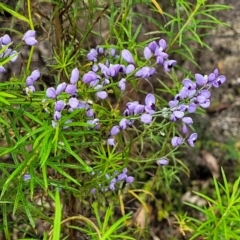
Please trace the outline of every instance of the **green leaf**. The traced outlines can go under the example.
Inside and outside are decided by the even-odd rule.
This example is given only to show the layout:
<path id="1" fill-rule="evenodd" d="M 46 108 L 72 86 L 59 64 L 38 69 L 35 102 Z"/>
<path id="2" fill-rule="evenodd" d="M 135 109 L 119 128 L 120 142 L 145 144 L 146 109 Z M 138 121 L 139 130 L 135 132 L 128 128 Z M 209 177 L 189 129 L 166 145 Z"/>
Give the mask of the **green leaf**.
<path id="1" fill-rule="evenodd" d="M 55 200 L 55 215 L 54 219 L 53 234 L 53 238 L 51 239 L 56 240 L 62 239 L 61 238 L 60 236 L 61 232 L 61 222 L 62 208 L 60 199 L 59 190 L 60 189 L 56 189 Z"/>
<path id="2" fill-rule="evenodd" d="M 24 16 L 13 10 L 7 6 L 2 3 L 0 3 L 0 9 L 2 9 L 7 12 L 11 14 L 12 16 L 17 18 L 28 23 L 29 25 L 30 23 L 29 19 L 28 19 Z"/>

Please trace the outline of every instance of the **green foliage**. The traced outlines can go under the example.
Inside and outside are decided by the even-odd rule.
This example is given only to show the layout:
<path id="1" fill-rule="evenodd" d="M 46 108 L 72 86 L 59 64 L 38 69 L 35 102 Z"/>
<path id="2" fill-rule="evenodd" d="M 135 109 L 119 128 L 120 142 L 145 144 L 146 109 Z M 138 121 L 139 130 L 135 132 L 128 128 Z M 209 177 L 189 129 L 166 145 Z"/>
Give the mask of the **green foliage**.
<path id="1" fill-rule="evenodd" d="M 0 135 L 3 141 L 0 146 L 0 158 L 8 157 L 10 161 L 0 161 L 0 207 L 2 214 L 0 229 L 7 240 L 13 239 L 13 234 L 15 227 L 19 231 L 22 239 L 54 239 L 74 239 L 72 235 L 76 231 L 93 239 L 134 239 L 135 229 L 130 229 L 132 213 L 117 215 L 118 208 L 124 208 L 119 196 L 128 196 L 127 192 L 132 194 L 137 201 L 144 206 L 149 201 L 154 199 L 158 209 L 158 219 L 163 220 L 179 208 L 180 194 L 172 188 L 177 185 L 178 190 L 182 180 L 179 175 L 189 176 L 189 170 L 184 162 L 178 159 L 182 149 L 172 149 L 170 142 L 171 138 L 178 133 L 178 129 L 163 117 L 155 118 L 151 124 L 142 126 L 137 124 L 117 137 L 117 144 L 112 148 L 106 144 L 110 129 L 122 119 L 121 105 L 124 100 L 134 100 L 131 96 L 123 95 L 117 86 L 117 82 L 113 82 L 107 87 L 103 87 L 110 95 L 114 95 L 114 104 L 110 100 L 98 101 L 95 96 L 96 90 L 87 88 L 82 82 L 78 83 L 78 93 L 83 100 L 91 102 L 91 106 L 100 119 L 101 130 L 94 129 L 86 122 L 87 118 L 82 108 L 70 113 L 64 108 L 62 118 L 58 121 L 55 128 L 51 124 L 55 99 L 46 99 L 47 84 L 40 81 L 40 91 L 23 93 L 26 78 L 31 73 L 34 50 L 32 45 L 27 60 L 24 64 L 20 77 L 13 76 L 6 82 L 0 82 Z M 179 0 L 171 2 L 171 6 L 162 9 L 157 3 L 144 0 L 135 1 L 131 0 L 116 1 L 84 1 L 80 0 L 70 1 L 44 1 L 53 7 L 50 17 L 44 14 L 30 0 L 26 1 L 18 1 L 14 9 L 0 2 L 0 10 L 12 15 L 12 27 L 7 31 L 15 34 L 22 39 L 23 33 L 14 29 L 13 25 L 20 22 L 27 29 L 40 29 L 47 34 L 50 42 L 53 46 L 53 58 L 46 67 L 54 77 L 55 85 L 69 80 L 72 69 L 76 67 L 80 69 L 81 77 L 93 67 L 85 59 L 93 39 L 103 47 L 110 49 L 117 43 L 116 50 L 127 49 L 133 54 L 136 66 L 145 66 L 149 61 L 141 58 L 142 50 L 148 43 L 161 37 L 168 41 L 168 55 L 179 54 L 184 61 L 189 61 L 197 65 L 194 56 L 198 50 L 210 47 L 203 41 L 209 30 L 221 25 L 226 25 L 214 16 L 215 12 L 229 9 L 228 6 L 217 4 L 212 5 L 203 0 L 195 2 Z M 238 193 L 237 188 L 240 180 L 236 180 L 231 194 L 224 175 L 224 185 L 220 185 L 214 180 L 218 201 L 211 199 L 199 193 L 201 197 L 206 198 L 211 204 L 209 208 L 204 209 L 191 205 L 197 210 L 203 213 L 208 220 L 203 224 L 196 219 L 191 219 L 195 231 L 192 238 L 208 234 L 215 239 L 220 239 L 228 233 L 232 236 L 238 235 L 237 223 L 238 211 Z M 157 89 L 149 82 L 153 93 L 155 90 L 160 115 L 168 104 L 168 100 L 180 90 L 178 72 L 173 70 L 171 74 L 164 75 L 167 81 L 160 74 L 157 80 L 160 85 Z M 109 176 L 113 177 L 116 172 L 120 173 L 126 166 L 136 180 L 133 184 L 119 185 L 119 192 L 105 192 L 104 187 L 109 185 Z M 133 76 L 137 69 L 127 79 L 134 93 L 147 95 L 147 89 L 139 89 L 139 81 Z M 172 160 L 169 168 L 157 166 L 155 161 L 164 155 Z M 144 8 L 150 8 L 153 15 L 132 11 L 140 5 Z M 49 227 L 41 233 L 38 232 L 36 220 L 41 221 Z M 143 34 L 145 29 L 143 18 L 154 27 L 154 31 Z M 11 57 L 0 58 L 0 67 L 11 62 Z M 178 70 L 184 73 L 185 77 L 191 77 L 190 73 L 178 66 Z M 101 28 L 105 20 L 108 30 L 101 35 Z M 155 193 L 167 201 L 157 200 L 152 197 Z M 12 44 L 0 48 L 1 54 Z M 226 196 L 226 202 L 222 201 L 222 191 Z M 63 100 L 68 100 L 69 96 L 63 94 Z M 139 195 L 128 189 L 133 187 Z M 96 188 L 96 196 L 90 193 Z M 20 49 L 22 40 L 16 48 Z M 31 179 L 25 179 L 29 174 Z M 55 41 L 51 40 L 54 35 Z"/>
<path id="2" fill-rule="evenodd" d="M 199 219 L 188 217 L 191 221 L 194 232 L 193 236 L 189 239 L 197 239 L 198 237 L 202 237 L 205 239 L 211 239 L 215 240 L 220 239 L 239 239 L 239 217 L 240 209 L 239 205 L 240 199 L 240 192 L 239 188 L 240 180 L 240 176 L 234 183 L 232 187 L 228 181 L 222 168 L 223 184 L 219 183 L 214 177 L 214 184 L 215 188 L 216 198 L 212 198 L 208 196 L 201 193 L 196 192 L 194 193 L 204 199 L 208 202 L 208 206 L 202 208 L 198 206 L 188 203 L 184 203 L 200 212 L 203 216 L 201 220 Z"/>

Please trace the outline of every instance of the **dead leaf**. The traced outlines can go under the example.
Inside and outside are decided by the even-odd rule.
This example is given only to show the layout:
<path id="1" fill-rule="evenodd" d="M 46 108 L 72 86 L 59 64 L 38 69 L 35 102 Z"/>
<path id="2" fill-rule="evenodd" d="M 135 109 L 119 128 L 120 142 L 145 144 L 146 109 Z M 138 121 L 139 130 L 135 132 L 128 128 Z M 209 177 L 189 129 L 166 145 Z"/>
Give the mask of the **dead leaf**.
<path id="1" fill-rule="evenodd" d="M 209 169 L 214 177 L 217 178 L 218 178 L 220 174 L 219 171 L 219 166 L 216 158 L 210 153 L 204 150 L 202 150 L 201 153 L 203 157 L 203 159 L 206 165 Z"/>

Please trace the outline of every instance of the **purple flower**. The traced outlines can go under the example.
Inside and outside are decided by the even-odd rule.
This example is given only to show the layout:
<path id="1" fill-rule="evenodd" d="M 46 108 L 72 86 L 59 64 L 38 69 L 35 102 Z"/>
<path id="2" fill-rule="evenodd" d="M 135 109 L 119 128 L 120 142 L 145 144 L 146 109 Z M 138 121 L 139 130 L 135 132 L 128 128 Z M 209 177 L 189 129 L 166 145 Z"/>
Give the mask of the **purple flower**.
<path id="1" fill-rule="evenodd" d="M 127 183 L 132 183 L 134 181 L 134 177 L 130 176 L 127 176 L 125 180 Z"/>
<path id="2" fill-rule="evenodd" d="M 97 61 L 97 57 L 98 53 L 96 49 L 91 49 L 89 53 L 87 55 L 88 60 L 96 62 Z"/>
<path id="3" fill-rule="evenodd" d="M 34 83 L 35 82 L 31 76 L 28 76 L 26 79 L 26 85 L 28 86 L 32 86 Z"/>
<path id="4" fill-rule="evenodd" d="M 68 102 L 69 106 L 73 109 L 76 109 L 77 108 L 79 104 L 79 100 L 77 98 L 71 97 Z"/>
<path id="5" fill-rule="evenodd" d="M 151 53 L 154 53 L 158 46 L 159 45 L 155 42 L 157 41 L 153 41 L 148 44 L 148 48 L 153 52 Z"/>
<path id="6" fill-rule="evenodd" d="M 118 181 L 124 181 L 127 177 L 126 173 L 120 173 L 117 178 Z"/>
<path id="7" fill-rule="evenodd" d="M 113 126 L 111 130 L 110 131 L 110 135 L 112 136 L 117 135 L 120 131 L 120 130 L 119 126 Z"/>
<path id="8" fill-rule="evenodd" d="M 48 88 L 46 92 L 46 96 L 49 98 L 54 98 L 52 99 L 56 98 L 57 95 L 55 89 L 53 87 L 49 87 L 51 88 Z"/>
<path id="9" fill-rule="evenodd" d="M 24 174 L 23 176 L 23 180 L 26 181 L 27 181 L 31 179 L 31 175 L 29 174 Z"/>
<path id="10" fill-rule="evenodd" d="M 160 65 L 164 64 L 164 59 L 165 61 L 168 57 L 168 54 L 164 52 L 162 52 L 158 50 L 156 50 L 155 53 L 156 57 L 157 55 L 156 62 L 159 66 Z"/>
<path id="11" fill-rule="evenodd" d="M 135 108 L 139 105 L 139 102 L 137 101 L 133 101 L 135 102 L 128 102 L 126 105 L 126 107 L 129 113 L 128 115 L 124 115 L 127 116 L 134 113 Z"/>
<path id="12" fill-rule="evenodd" d="M 61 112 L 64 108 L 66 104 L 65 103 L 63 100 L 60 100 L 55 102 L 55 108 L 54 106 L 55 111 Z"/>
<path id="13" fill-rule="evenodd" d="M 149 47 L 145 47 L 144 50 L 144 56 L 146 60 L 150 59 L 152 57 L 153 53 Z"/>
<path id="14" fill-rule="evenodd" d="M 0 38 L 0 42 L 2 46 L 3 46 L 7 45 L 11 43 L 11 39 L 9 35 L 7 34 L 4 35 L 4 36 Z"/>
<path id="15" fill-rule="evenodd" d="M 115 145 L 114 138 L 111 138 L 107 139 L 107 141 L 108 145 L 113 146 Z"/>
<path id="16" fill-rule="evenodd" d="M 12 50 L 9 56 L 11 57 L 10 61 L 13 62 L 15 62 L 16 61 L 18 57 L 18 53 L 14 50 L 13 52 Z"/>
<path id="17" fill-rule="evenodd" d="M 82 80 L 84 83 L 88 83 L 89 85 L 90 82 L 95 80 L 99 78 L 99 77 L 95 72 L 91 71 L 89 71 L 89 72 L 83 75 Z"/>
<path id="18" fill-rule="evenodd" d="M 188 139 L 189 140 L 187 140 L 190 146 L 193 147 L 194 147 L 195 142 L 196 142 L 198 136 L 197 133 L 192 133 Z"/>
<path id="19" fill-rule="evenodd" d="M 126 68 L 125 70 L 125 74 L 129 74 L 133 72 L 135 70 L 135 66 L 133 64 L 129 64 Z"/>
<path id="20" fill-rule="evenodd" d="M 177 61 L 175 60 L 168 60 L 164 61 L 163 65 L 166 72 L 169 72 L 171 69 L 172 68 L 177 64 Z"/>
<path id="21" fill-rule="evenodd" d="M 136 115 L 140 113 L 143 113 L 145 109 L 145 106 L 141 104 L 139 104 L 135 107 L 134 111 L 134 115 Z"/>
<path id="22" fill-rule="evenodd" d="M 170 161 L 166 158 L 162 158 L 158 160 L 157 159 L 157 164 L 163 166 L 167 165 L 169 162 Z"/>
<path id="23" fill-rule="evenodd" d="M 61 117 L 61 113 L 57 111 L 56 110 L 53 117 L 55 121 L 58 121 Z"/>
<path id="24" fill-rule="evenodd" d="M 146 78 L 151 76 L 156 72 L 155 69 L 156 68 L 151 67 L 153 68 L 147 67 L 143 67 L 139 69 L 135 74 L 136 77 Z"/>
<path id="25" fill-rule="evenodd" d="M 133 60 L 132 54 L 127 50 L 126 49 L 122 50 L 121 54 L 123 59 L 127 62 L 131 64 L 135 63 L 134 62 L 134 58 Z"/>
<path id="26" fill-rule="evenodd" d="M 128 126 L 129 120 L 124 118 L 120 121 L 119 126 L 121 129 L 121 130 L 125 130 Z"/>
<path id="27" fill-rule="evenodd" d="M 68 84 L 65 89 L 65 92 L 68 94 L 73 95 L 77 92 L 77 88 L 76 85 L 70 84 Z"/>
<path id="28" fill-rule="evenodd" d="M 195 77 L 197 85 L 202 86 L 203 86 L 208 83 L 208 76 L 207 75 L 203 76 L 203 75 L 197 73 L 196 75 L 195 73 Z"/>
<path id="29" fill-rule="evenodd" d="M 116 190 L 115 189 L 115 183 L 113 182 L 111 182 L 109 186 L 109 189 L 112 191 Z"/>
<path id="30" fill-rule="evenodd" d="M 147 94 L 147 96 L 145 98 L 145 103 L 146 107 L 145 109 L 148 113 L 153 114 L 155 111 L 155 106 L 156 100 L 154 95 L 152 94 Z"/>
<path id="31" fill-rule="evenodd" d="M 94 110 L 93 109 L 89 109 L 88 111 L 87 109 L 86 116 L 89 117 L 94 117 Z"/>
<path id="32" fill-rule="evenodd" d="M 64 91 L 66 89 L 67 83 L 63 82 L 64 83 L 59 84 L 56 89 L 56 94 L 58 95 Z"/>
<path id="33" fill-rule="evenodd" d="M 142 114 L 141 118 L 140 118 L 143 123 L 147 124 L 151 123 L 152 119 L 152 115 L 145 113 L 143 114 Z"/>
<path id="34" fill-rule="evenodd" d="M 212 85 L 216 88 L 217 88 L 221 85 L 226 81 L 226 77 L 223 75 L 218 76 L 215 80 L 214 80 Z"/>
<path id="35" fill-rule="evenodd" d="M 72 84 L 76 84 L 79 78 L 79 70 L 76 68 L 74 68 L 71 73 L 70 82 Z"/>
<path id="36" fill-rule="evenodd" d="M 180 111 L 173 111 L 171 115 L 170 120 L 175 122 L 176 121 L 179 119 L 180 119 L 184 116 L 184 112 Z"/>
<path id="37" fill-rule="evenodd" d="M 33 71 L 30 76 L 31 76 L 31 77 L 35 82 L 40 76 L 40 71 L 37 69 Z"/>
<path id="38" fill-rule="evenodd" d="M 106 99 L 108 97 L 108 93 L 105 91 L 97 91 L 96 94 L 97 97 L 101 99 Z M 93 89 L 97 90 L 102 88 L 102 85 L 98 85 Z"/>
<path id="39" fill-rule="evenodd" d="M 182 120 L 183 123 L 188 124 L 188 125 L 193 124 L 193 121 L 191 117 L 183 117 Z"/>
<path id="40" fill-rule="evenodd" d="M 166 50 L 167 46 L 167 44 L 165 40 L 164 39 L 160 39 L 159 42 L 160 49 L 163 51 Z"/>
<path id="41" fill-rule="evenodd" d="M 22 39 L 23 40 L 24 40 L 27 45 L 32 46 L 37 44 L 39 42 L 35 39 L 36 31 L 32 30 L 28 30 L 24 35 Z"/>
<path id="42" fill-rule="evenodd" d="M 126 80 L 127 79 L 123 78 L 119 81 L 118 85 L 122 92 L 123 91 L 124 91 L 126 87 Z"/>
<path id="43" fill-rule="evenodd" d="M 179 146 L 183 143 L 183 139 L 180 137 L 175 136 L 175 137 L 172 138 L 171 143 L 173 147 L 175 147 Z"/>

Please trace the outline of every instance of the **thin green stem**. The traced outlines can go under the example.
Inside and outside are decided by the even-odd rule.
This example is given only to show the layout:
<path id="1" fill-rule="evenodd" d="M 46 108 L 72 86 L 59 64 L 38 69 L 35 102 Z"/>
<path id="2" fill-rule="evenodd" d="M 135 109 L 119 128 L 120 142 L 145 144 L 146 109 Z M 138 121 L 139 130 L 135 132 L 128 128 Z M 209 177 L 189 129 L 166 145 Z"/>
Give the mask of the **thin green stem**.
<path id="1" fill-rule="evenodd" d="M 185 23 L 181 28 L 173 40 L 169 45 L 166 51 L 168 51 L 171 47 L 177 40 L 187 26 L 192 20 L 197 12 L 198 12 L 199 7 L 200 9 L 201 3 L 197 3 L 197 4 L 194 10 L 190 15 L 188 19 Z"/>
<path id="2" fill-rule="evenodd" d="M 28 10 L 29 23 L 31 31 L 32 30 L 34 30 L 34 25 L 32 20 L 31 9 L 31 0 L 27 0 Z M 27 67 L 26 67 L 28 71 L 30 68 L 30 66 L 33 54 L 34 48 L 34 46 L 32 46 L 30 52 L 27 64 Z"/>

